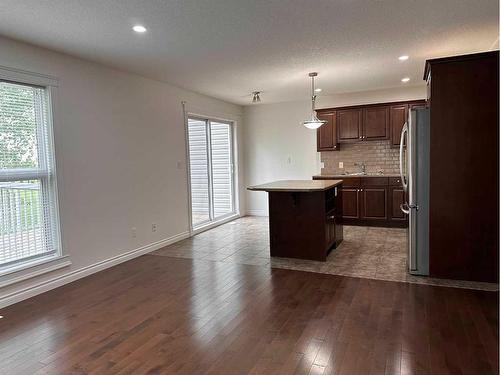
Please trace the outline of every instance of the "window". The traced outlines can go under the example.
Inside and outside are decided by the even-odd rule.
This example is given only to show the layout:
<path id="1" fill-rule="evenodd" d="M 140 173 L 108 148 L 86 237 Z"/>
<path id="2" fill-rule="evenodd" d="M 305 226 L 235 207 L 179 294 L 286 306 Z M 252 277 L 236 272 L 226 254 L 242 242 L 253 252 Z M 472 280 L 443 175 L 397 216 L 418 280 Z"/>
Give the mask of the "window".
<path id="1" fill-rule="evenodd" d="M 191 208 L 192 224 L 194 228 L 229 216 L 235 213 L 234 194 L 233 141 L 232 123 L 215 120 L 195 118 L 189 117 L 188 122 L 188 130 L 190 173 L 191 199 Z"/>
<path id="2" fill-rule="evenodd" d="M 50 90 L 44 87 L 0 80 L 0 270 L 36 258 L 59 254 L 59 246 L 56 201 L 56 194 L 51 131 Z"/>

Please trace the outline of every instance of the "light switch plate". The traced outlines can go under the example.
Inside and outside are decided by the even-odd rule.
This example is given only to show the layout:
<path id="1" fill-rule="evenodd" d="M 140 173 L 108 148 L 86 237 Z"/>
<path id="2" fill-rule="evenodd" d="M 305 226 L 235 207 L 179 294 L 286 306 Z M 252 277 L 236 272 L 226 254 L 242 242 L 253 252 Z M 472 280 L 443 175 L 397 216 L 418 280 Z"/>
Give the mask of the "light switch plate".
<path id="1" fill-rule="evenodd" d="M 344 166 L 343 162 L 339 162 L 339 168 L 342 169 L 344 168 Z"/>

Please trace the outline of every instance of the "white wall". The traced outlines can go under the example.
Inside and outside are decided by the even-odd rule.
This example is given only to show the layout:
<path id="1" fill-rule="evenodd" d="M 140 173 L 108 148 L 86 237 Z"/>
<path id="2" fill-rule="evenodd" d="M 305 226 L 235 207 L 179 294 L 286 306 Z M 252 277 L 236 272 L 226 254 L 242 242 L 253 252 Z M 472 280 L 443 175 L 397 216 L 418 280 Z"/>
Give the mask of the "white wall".
<path id="1" fill-rule="evenodd" d="M 20 299 L 69 280 L 91 271 L 88 267 L 155 242 L 185 236 L 188 231 L 188 200 L 186 166 L 185 134 L 181 101 L 187 101 L 188 109 L 195 112 L 236 121 L 241 125 L 242 107 L 174 87 L 167 84 L 111 69 L 103 66 L 0 37 L 0 65 L 55 76 L 60 80 L 56 100 L 55 123 L 55 140 L 63 250 L 70 255 L 72 266 L 0 289 L 0 306 Z M 57 282 L 35 289 L 31 288 L 58 278 Z M 153 221 L 159 226 L 156 233 L 150 232 Z M 137 227 L 137 238 L 132 238 L 131 227 Z"/>
<path id="2" fill-rule="evenodd" d="M 302 101 L 271 104 L 264 104 L 244 107 L 244 133 L 243 142 L 245 166 L 245 182 L 247 186 L 283 179 L 311 179 L 312 175 L 320 173 L 320 164 L 319 155 L 316 151 L 316 132 L 305 128 L 299 123 L 309 116 L 310 106 L 310 101 Z M 319 96 L 317 102 L 318 108 L 407 100 L 422 99 L 426 97 L 426 89 L 424 85 L 391 89 L 343 94 L 331 96 Z M 246 204 L 247 214 L 256 215 L 267 215 L 268 211 L 267 200 L 267 193 L 246 191 Z"/>

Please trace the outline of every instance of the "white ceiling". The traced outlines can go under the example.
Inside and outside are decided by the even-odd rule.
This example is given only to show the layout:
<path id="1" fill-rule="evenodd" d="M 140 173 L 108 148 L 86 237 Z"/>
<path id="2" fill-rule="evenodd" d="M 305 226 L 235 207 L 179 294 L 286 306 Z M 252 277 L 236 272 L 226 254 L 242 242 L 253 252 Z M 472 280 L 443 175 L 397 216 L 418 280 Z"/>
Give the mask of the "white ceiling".
<path id="1" fill-rule="evenodd" d="M 250 91 L 262 90 L 263 103 L 309 98 L 309 80 L 307 72 L 319 71 L 317 86 L 323 89 L 322 95 L 401 86 L 400 78 L 407 76 L 411 78 L 409 85 L 421 85 L 424 59 L 487 50 L 498 40 L 498 0 L 145 0 L 141 1 L 125 0 L 0 0 L 0 34 L 146 76 L 239 104 L 250 104 Z M 143 24 L 149 30 L 144 34 L 136 34 L 130 28 L 137 23 Z M 402 63 L 396 58 L 404 53 L 411 56 L 407 62 Z"/>

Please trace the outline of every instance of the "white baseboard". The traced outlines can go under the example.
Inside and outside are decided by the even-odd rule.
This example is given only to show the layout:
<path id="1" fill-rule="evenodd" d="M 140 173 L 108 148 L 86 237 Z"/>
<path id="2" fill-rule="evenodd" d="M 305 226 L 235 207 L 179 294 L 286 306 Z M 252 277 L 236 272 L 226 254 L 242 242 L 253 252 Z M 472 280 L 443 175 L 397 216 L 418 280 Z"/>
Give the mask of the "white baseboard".
<path id="1" fill-rule="evenodd" d="M 55 277 L 53 278 L 0 297 L 0 308 L 2 308 L 32 297 L 64 285 L 127 261 L 133 259 L 189 237 L 189 232 L 184 232 L 177 235 L 152 243 L 116 256 L 96 263 Z"/>
<path id="2" fill-rule="evenodd" d="M 246 211 L 246 215 L 251 216 L 269 216 L 268 211 L 265 209 L 247 209 Z"/>

